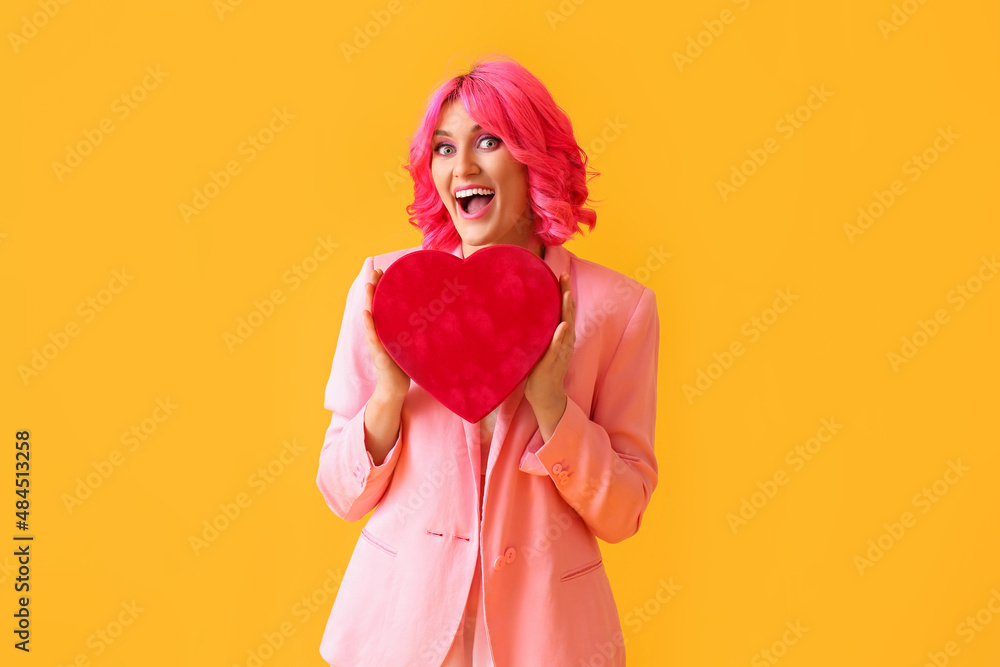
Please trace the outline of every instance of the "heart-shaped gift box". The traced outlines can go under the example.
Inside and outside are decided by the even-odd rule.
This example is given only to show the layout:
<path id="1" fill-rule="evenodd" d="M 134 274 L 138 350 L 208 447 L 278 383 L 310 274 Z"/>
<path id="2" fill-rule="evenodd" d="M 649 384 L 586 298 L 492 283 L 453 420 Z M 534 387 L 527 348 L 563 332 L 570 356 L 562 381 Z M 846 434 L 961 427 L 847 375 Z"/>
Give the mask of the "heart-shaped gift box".
<path id="1" fill-rule="evenodd" d="M 479 249 L 464 260 L 441 250 L 417 250 L 400 257 L 384 270 L 373 296 L 372 311 L 376 332 L 390 357 L 415 382 L 446 407 L 469 422 L 477 422 L 491 412 L 524 380 L 546 351 L 561 319 L 561 291 L 558 279 L 543 260 L 523 247 L 500 243 Z"/>

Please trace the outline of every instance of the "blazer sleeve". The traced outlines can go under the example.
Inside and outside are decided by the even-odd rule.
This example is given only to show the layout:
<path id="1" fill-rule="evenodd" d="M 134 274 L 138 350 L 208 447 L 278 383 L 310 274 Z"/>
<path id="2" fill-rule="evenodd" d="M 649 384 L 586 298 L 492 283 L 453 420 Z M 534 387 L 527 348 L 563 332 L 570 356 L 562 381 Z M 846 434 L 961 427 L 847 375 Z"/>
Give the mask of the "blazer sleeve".
<path id="1" fill-rule="evenodd" d="M 365 442 L 364 415 L 376 384 L 375 370 L 366 341 L 363 314 L 366 297 L 365 288 L 374 265 L 374 257 L 368 257 L 349 290 L 331 370 L 325 392 L 325 407 L 333 413 L 319 458 L 317 484 L 327 504 L 338 517 L 353 522 L 363 517 L 379 503 L 389 485 L 398 457 L 402 435 L 402 424 L 392 447 L 381 464 L 376 466 Z"/>
<path id="2" fill-rule="evenodd" d="M 600 539 L 615 544 L 636 533 L 657 482 L 658 471 L 654 451 L 659 325 L 655 295 L 648 287 L 644 287 L 604 376 L 595 392 L 591 418 L 572 397 L 568 396 L 566 409 L 551 437 L 534 453 L 561 494 Z"/>

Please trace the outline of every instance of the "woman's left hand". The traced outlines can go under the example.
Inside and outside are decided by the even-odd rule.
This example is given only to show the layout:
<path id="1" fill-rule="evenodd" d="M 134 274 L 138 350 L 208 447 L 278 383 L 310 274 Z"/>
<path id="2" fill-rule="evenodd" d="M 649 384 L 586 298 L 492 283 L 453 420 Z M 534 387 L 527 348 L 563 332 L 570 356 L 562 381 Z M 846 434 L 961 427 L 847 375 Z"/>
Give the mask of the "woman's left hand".
<path id="1" fill-rule="evenodd" d="M 543 437 L 547 439 L 545 433 L 553 430 L 564 412 L 567 400 L 564 388 L 564 379 L 575 344 L 575 302 L 569 289 L 570 283 L 569 273 L 565 273 L 560 277 L 561 301 L 561 320 L 554 333 L 550 346 L 528 375 L 524 394 L 538 417 Z M 544 425 L 542 421 L 553 422 Z"/>

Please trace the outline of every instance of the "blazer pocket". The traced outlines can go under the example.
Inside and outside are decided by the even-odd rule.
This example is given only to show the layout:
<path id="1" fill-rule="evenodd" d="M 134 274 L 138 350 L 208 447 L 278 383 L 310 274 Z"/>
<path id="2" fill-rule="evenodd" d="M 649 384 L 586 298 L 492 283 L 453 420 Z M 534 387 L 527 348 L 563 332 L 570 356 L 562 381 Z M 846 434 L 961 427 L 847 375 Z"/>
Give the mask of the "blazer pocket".
<path id="1" fill-rule="evenodd" d="M 397 551 L 388 544 L 373 535 L 364 527 L 361 532 L 361 537 L 365 539 L 367 542 L 387 555 L 395 557 L 397 555 Z"/>
<path id="2" fill-rule="evenodd" d="M 573 569 L 563 574 L 560 579 L 561 582 L 569 581 L 599 569 L 602 565 L 602 558 L 598 558 L 598 559 L 579 567 Z"/>

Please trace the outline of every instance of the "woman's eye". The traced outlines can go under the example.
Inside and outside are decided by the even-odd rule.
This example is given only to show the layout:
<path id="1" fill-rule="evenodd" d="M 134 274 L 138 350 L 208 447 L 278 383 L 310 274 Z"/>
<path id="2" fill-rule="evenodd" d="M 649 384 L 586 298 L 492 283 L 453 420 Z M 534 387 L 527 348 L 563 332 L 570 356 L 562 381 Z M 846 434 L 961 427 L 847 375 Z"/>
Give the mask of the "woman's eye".
<path id="1" fill-rule="evenodd" d="M 482 138 L 481 145 L 487 148 L 495 148 L 500 145 L 501 141 L 499 138 L 491 136 Z M 433 152 L 442 155 L 451 155 L 455 150 L 450 144 L 440 144 L 433 149 Z M 444 149 L 449 149 L 452 153 L 445 153 Z M 492 145 L 487 145 L 487 142 L 492 142 Z"/>

